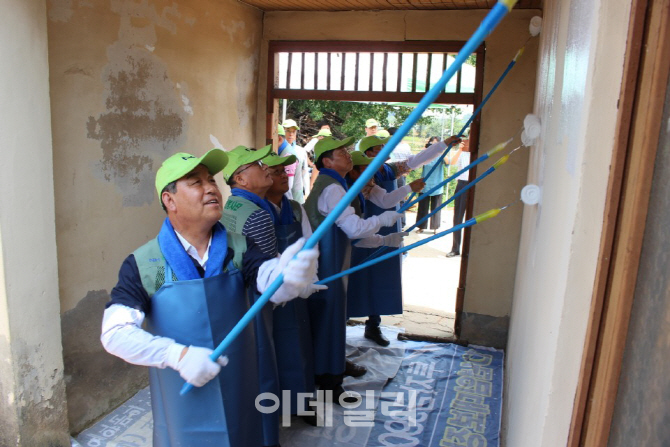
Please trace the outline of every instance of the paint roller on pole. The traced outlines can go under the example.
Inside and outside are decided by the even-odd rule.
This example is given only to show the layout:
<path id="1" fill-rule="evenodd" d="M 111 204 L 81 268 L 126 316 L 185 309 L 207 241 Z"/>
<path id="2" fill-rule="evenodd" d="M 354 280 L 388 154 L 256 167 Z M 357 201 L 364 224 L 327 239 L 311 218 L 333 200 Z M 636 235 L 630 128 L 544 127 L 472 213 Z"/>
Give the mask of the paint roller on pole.
<path id="1" fill-rule="evenodd" d="M 458 197 L 465 193 L 479 182 L 492 173 L 503 164 L 506 163 L 510 156 L 516 149 L 502 157 L 482 174 L 469 183 L 458 192 L 450 197 L 449 199 L 441 204 L 424 217 L 416 221 L 415 224 L 402 231 L 408 233 L 430 218 L 435 214 L 440 211 Z M 389 247 L 385 246 L 382 246 L 365 259 L 364 263 L 381 259 L 381 255 L 386 252 Z M 500 146 L 507 143 L 500 143 L 502 144 L 497 146 L 493 149 L 500 147 L 498 150 L 502 149 Z"/>
<path id="2" fill-rule="evenodd" d="M 512 204 L 499 208 L 495 208 L 472 218 L 461 224 L 455 226 L 449 229 L 417 242 L 410 245 L 401 247 L 391 252 L 362 263 L 349 269 L 319 281 L 315 284 L 323 285 L 335 280 L 371 266 L 405 252 L 413 249 L 464 228 L 469 227 L 489 219 L 495 217 L 502 211 Z"/>
<path id="3" fill-rule="evenodd" d="M 519 57 L 522 55 L 525 50 L 525 43 L 517 52 L 512 60 L 482 101 L 456 136 L 460 138 L 479 114 L 483 107 L 487 102 L 511 70 L 515 65 Z M 442 162 L 453 145 L 451 143 L 445 150 L 438 160 L 438 162 L 433 165 L 424 179 L 430 178 L 437 166 L 441 166 Z M 416 195 L 414 192 L 408 197 L 408 202 L 413 200 Z M 537 36 L 531 30 L 532 37 Z M 401 210 L 397 212 L 403 212 Z"/>
<path id="4" fill-rule="evenodd" d="M 369 169 L 366 169 L 341 200 L 306 242 L 303 249 L 312 249 L 329 229 L 390 155 L 395 146 L 401 141 L 424 112 L 434 101 L 444 89 L 447 83 L 460 68 L 465 61 L 479 46 L 514 6 L 518 0 L 499 0 L 487 15 L 474 33 L 459 52 L 454 61 L 447 69 L 439 80 L 424 96 L 417 106 L 408 117 L 370 165 Z M 251 321 L 283 283 L 283 274 L 279 274 L 254 304 L 233 328 L 209 357 L 214 360 L 221 356 L 233 341 Z M 184 396 L 193 386 L 186 382 L 179 393 Z"/>

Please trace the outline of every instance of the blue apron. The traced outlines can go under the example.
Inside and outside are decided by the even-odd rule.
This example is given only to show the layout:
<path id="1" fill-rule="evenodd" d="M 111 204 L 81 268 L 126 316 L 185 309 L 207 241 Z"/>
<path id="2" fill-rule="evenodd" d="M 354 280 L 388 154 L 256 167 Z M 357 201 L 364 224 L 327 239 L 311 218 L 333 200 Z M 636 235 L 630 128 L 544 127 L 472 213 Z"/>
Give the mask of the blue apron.
<path id="1" fill-rule="evenodd" d="M 255 346 L 254 330 L 248 326 L 225 352 L 231 363 L 222 369 L 219 375 L 202 387 L 196 387 L 183 397 L 179 392 L 184 383 L 178 372 L 170 368 L 162 369 L 152 367 L 149 371 L 154 427 L 153 434 L 153 445 L 162 447 L 185 446 L 214 446 L 218 447 L 263 446 L 262 434 L 253 428 L 261 424 L 261 414 L 255 409 L 255 400 L 258 393 L 256 372 L 258 368 L 255 350 L 248 348 Z M 249 308 L 241 272 L 230 262 L 227 272 L 214 277 L 172 282 L 172 269 L 166 264 L 166 281 L 151 299 L 151 313 L 147 321 L 149 331 L 153 334 L 171 338 L 182 344 L 215 348 Z"/>
<path id="2" fill-rule="evenodd" d="M 257 343 L 260 389 L 260 393 L 271 393 L 281 400 L 281 394 L 279 384 L 278 368 L 275 353 L 275 348 L 273 340 L 273 304 L 268 302 L 256 316 L 254 327 Z M 267 446 L 279 444 L 280 411 L 277 410 L 271 413 L 262 414 L 262 430 L 264 442 L 263 445 Z M 249 293 L 254 303 L 261 295 L 254 287 L 249 289 Z M 273 402 L 266 400 L 261 402 L 265 406 L 271 406 Z"/>
<path id="3" fill-rule="evenodd" d="M 287 390 L 291 391 L 291 414 L 297 414 L 297 393 L 313 393 L 315 389 L 314 380 L 314 365 L 309 314 L 307 306 L 307 300 L 297 298 L 281 306 L 276 307 L 274 311 L 274 320 L 273 335 L 279 375 L 280 387 L 282 391 Z M 275 230 L 279 253 L 283 252 L 287 247 L 302 237 L 302 227 L 299 221 L 294 220 L 292 224 L 286 225 L 275 224 Z"/>
<path id="4" fill-rule="evenodd" d="M 347 318 L 364 317 L 372 315 L 385 315 L 402 314 L 401 256 L 399 255 L 349 275 L 347 298 Z M 396 180 L 389 167 L 380 175 L 375 175 L 375 183 L 389 192 L 397 189 Z M 377 248 L 362 248 L 353 246 L 350 266 L 355 266 L 361 263 L 377 250 Z M 388 210 L 380 208 L 367 199 L 364 214 L 365 219 Z M 386 235 L 401 231 L 400 222 L 397 222 L 395 226 L 381 228 L 377 234 Z M 397 205 L 390 209 L 398 209 Z"/>
<path id="5" fill-rule="evenodd" d="M 330 374 L 335 375 L 343 375 L 345 368 L 346 344 L 346 293 L 343 278 L 328 283 L 328 289 L 312 294 L 307 301 L 312 331 L 312 338 L 314 346 L 314 367 L 316 375 Z M 319 258 L 318 275 L 322 278 L 328 277 L 342 271 L 344 262 L 348 254 L 350 241 L 346 234 L 335 225 L 332 225 L 319 242 L 319 249 L 322 254 Z"/>

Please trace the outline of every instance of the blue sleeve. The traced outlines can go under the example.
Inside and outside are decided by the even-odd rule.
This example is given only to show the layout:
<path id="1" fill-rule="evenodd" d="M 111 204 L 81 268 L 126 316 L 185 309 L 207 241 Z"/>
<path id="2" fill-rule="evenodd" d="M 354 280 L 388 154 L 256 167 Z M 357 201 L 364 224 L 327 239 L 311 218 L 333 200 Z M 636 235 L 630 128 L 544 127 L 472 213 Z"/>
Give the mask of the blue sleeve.
<path id="1" fill-rule="evenodd" d="M 118 282 L 111 292 L 111 300 L 107 303 L 106 308 L 114 304 L 119 304 L 140 310 L 146 315 L 150 314 L 151 306 L 150 299 L 142 284 L 138 268 L 133 253 L 124 260 L 119 271 Z"/>

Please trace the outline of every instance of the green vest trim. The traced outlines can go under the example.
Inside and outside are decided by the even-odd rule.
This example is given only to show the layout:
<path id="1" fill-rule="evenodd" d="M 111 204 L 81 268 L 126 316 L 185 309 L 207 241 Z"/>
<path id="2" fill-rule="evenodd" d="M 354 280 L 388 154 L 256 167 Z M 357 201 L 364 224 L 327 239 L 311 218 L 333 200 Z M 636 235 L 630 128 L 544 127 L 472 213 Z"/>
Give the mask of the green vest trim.
<path id="1" fill-rule="evenodd" d="M 143 286 L 150 298 L 165 283 L 165 259 L 160 249 L 157 238 L 154 238 L 133 252 Z M 227 239 L 228 247 L 233 249 L 234 253 L 233 258 L 233 265 L 241 271 L 243 263 L 243 257 L 246 251 L 247 246 L 245 237 L 231 232 L 227 232 Z M 172 277 L 172 281 L 178 280 L 173 270 Z M 224 271 L 229 270 L 226 264 Z"/>
<path id="2" fill-rule="evenodd" d="M 332 184 L 341 185 L 336 180 L 329 176 L 325 175 L 319 175 L 316 180 L 306 201 L 304 207 L 312 228 L 314 231 L 326 218 L 318 211 L 318 200 L 324 189 Z M 355 213 L 360 217 L 362 216 L 362 212 L 360 202 L 357 195 L 350 204 L 354 209 Z"/>
<path id="3" fill-rule="evenodd" d="M 237 196 L 230 196 L 227 201 L 224 207 L 221 222 L 225 227 L 228 232 L 236 233 L 241 235 L 244 225 L 251 214 L 261 208 L 252 202 L 244 198 Z"/>

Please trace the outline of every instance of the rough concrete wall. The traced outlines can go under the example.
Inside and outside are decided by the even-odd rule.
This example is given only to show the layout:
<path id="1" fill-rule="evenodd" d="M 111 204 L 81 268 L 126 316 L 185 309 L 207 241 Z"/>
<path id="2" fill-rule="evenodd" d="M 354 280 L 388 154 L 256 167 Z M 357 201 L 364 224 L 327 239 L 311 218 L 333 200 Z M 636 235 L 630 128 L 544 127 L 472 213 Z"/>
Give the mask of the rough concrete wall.
<path id="1" fill-rule="evenodd" d="M 98 340 L 101 315 L 123 258 L 156 234 L 164 217 L 154 187 L 154 175 L 163 160 L 172 153 L 183 151 L 199 155 L 219 144 L 227 148 L 252 142 L 254 132 L 261 18 L 261 12 L 231 0 L 114 0 L 99 2 L 80 0 L 51 0 L 48 4 L 49 53 L 53 125 L 56 220 L 63 333 L 71 429 L 76 432 L 111 407 L 119 403 L 146 380 L 145 368 L 131 367 L 103 352 Z"/>
<path id="2" fill-rule="evenodd" d="M 0 288 L 0 445 L 31 447 L 54 446 L 69 446 L 65 389 L 60 332 L 56 245 L 54 218 L 53 164 L 52 160 L 49 97 L 46 8 L 43 2 L 26 2 L 22 0 L 8 0 L 0 3 L 0 86 L 0 146 L 2 153 L 0 168 Z"/>
<path id="3" fill-rule="evenodd" d="M 531 153 L 528 181 L 542 187 L 541 203 L 537 206 L 524 208 L 523 221 L 508 345 L 504 421 L 506 443 L 510 446 L 533 445 L 562 446 L 566 444 L 577 384 L 597 264 L 608 178 L 616 129 L 617 105 L 620 89 L 631 1 L 602 2 L 587 0 L 555 1 L 545 2 L 535 109 L 542 121 L 542 133 Z"/>
<path id="4" fill-rule="evenodd" d="M 670 87 L 666 94 L 664 117 L 662 121 L 661 137 L 654 166 L 654 174 L 636 288 L 619 384 L 617 399 L 610 432 L 609 447 L 622 447 L 636 445 L 670 445 L 670 423 L 667 408 L 670 397 L 670 340 L 667 333 L 670 322 L 670 279 L 668 272 L 670 249 L 670 235 L 666 229 L 670 217 Z"/>
<path id="5" fill-rule="evenodd" d="M 467 40 L 478 26 L 487 11 L 473 10 L 469 11 L 393 11 L 325 13 L 292 13 L 274 12 L 265 14 L 261 79 L 264 84 L 267 70 L 267 40 L 380 40 L 391 41 L 414 40 Z M 517 206 L 510 209 L 494 220 L 473 228 L 464 305 L 464 311 L 472 315 L 496 317 L 493 326 L 501 326 L 499 339 L 506 339 L 507 318 L 510 314 L 521 223 L 521 207 Z M 481 154 L 518 133 L 525 116 L 532 111 L 535 86 L 538 39 L 533 39 L 526 45 L 526 51 L 482 111 L 479 149 Z M 532 10 L 514 10 L 486 40 L 484 94 L 488 92 L 520 48 L 530 36 L 528 29 L 529 20 L 539 12 Z M 474 209 L 475 214 L 510 203 L 517 198 L 526 181 L 528 161 L 528 150 L 518 152 L 499 170 L 477 186 Z M 259 113 L 257 143 L 264 141 L 265 117 Z M 472 331 L 468 339 L 480 343 L 485 334 Z M 480 174 L 500 157 L 495 157 L 479 166 Z M 265 110 L 265 94 L 259 97 L 259 110 Z M 470 320 L 464 319 L 464 331 Z M 292 23 L 300 23 L 299 27 L 287 25 Z"/>

